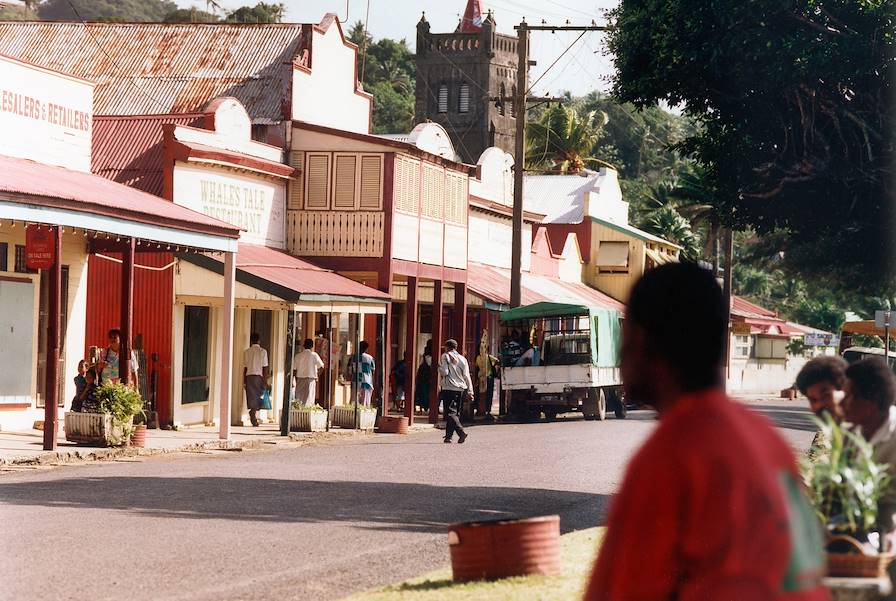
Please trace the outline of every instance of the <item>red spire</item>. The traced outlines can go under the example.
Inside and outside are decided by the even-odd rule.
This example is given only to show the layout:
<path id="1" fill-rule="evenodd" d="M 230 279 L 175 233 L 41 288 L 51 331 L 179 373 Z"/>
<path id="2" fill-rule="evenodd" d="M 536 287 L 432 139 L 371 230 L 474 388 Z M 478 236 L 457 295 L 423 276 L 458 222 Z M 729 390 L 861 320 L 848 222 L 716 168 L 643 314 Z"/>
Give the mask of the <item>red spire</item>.
<path id="1" fill-rule="evenodd" d="M 467 6 L 458 28 L 458 32 L 465 33 L 479 32 L 482 28 L 483 11 L 482 9 L 481 0 L 468 0 Z"/>

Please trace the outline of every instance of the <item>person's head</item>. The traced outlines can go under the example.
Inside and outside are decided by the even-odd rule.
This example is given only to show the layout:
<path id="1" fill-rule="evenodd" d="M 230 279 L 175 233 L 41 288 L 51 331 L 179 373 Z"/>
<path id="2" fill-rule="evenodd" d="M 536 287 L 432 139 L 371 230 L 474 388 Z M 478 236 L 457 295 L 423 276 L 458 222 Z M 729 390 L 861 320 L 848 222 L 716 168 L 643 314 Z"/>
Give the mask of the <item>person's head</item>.
<path id="1" fill-rule="evenodd" d="M 896 379 L 884 360 L 875 357 L 869 357 L 851 365 L 846 369 L 845 396 L 843 404 L 844 420 L 867 429 L 875 427 L 885 420 L 896 395 Z"/>
<path id="2" fill-rule="evenodd" d="M 97 378 L 97 371 L 95 365 L 87 369 L 84 375 L 85 379 L 88 384 L 92 384 L 96 382 Z"/>
<path id="3" fill-rule="evenodd" d="M 831 414 L 836 420 L 842 417 L 842 408 L 839 403 L 843 398 L 843 390 L 846 377 L 846 371 L 848 364 L 840 356 L 822 356 L 810 360 L 799 372 L 796 379 L 796 385 L 800 392 L 808 398 L 811 410 L 819 416 L 826 412 Z"/>
<path id="4" fill-rule="evenodd" d="M 251 345 L 258 344 L 260 341 L 260 334 L 256 332 L 254 332 L 250 334 L 250 343 Z"/>
<path id="5" fill-rule="evenodd" d="M 458 347 L 458 343 L 453 339 L 449 339 L 445 341 L 444 345 L 447 352 L 456 351 Z"/>
<path id="6" fill-rule="evenodd" d="M 361 354 L 366 353 L 369 348 L 369 343 L 366 341 L 361 341 L 359 344 L 359 350 Z"/>
<path id="7" fill-rule="evenodd" d="M 81 359 L 83 360 L 80 360 L 77 367 L 78 373 L 78 374 L 82 376 L 86 373 L 87 369 L 87 364 L 86 360 Z"/>
<path id="8" fill-rule="evenodd" d="M 655 406 L 660 411 L 682 394 L 722 386 L 722 365 L 728 317 L 722 290 L 710 271 L 691 263 L 673 263 L 649 270 L 635 285 L 631 293 L 626 313 L 621 354 L 621 372 L 626 393 L 633 401 Z"/>
<path id="9" fill-rule="evenodd" d="M 314 343 L 312 339 L 308 338 L 304 340 L 303 347 L 305 349 L 313 349 L 314 345 Z"/>
<path id="10" fill-rule="evenodd" d="M 107 336 L 109 345 L 110 347 L 117 348 L 121 341 L 121 333 L 119 329 L 110 329 Z"/>

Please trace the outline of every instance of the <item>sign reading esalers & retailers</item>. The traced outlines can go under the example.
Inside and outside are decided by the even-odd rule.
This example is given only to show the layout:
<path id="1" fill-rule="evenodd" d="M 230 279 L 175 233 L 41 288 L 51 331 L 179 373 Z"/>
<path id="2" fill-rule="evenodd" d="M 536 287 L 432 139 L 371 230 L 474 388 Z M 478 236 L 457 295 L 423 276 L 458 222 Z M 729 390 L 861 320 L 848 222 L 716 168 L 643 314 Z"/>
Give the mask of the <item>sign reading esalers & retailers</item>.
<path id="1" fill-rule="evenodd" d="M 0 56 L 0 131 L 4 137 L 2 154 L 86 172 L 90 172 L 91 138 L 93 103 L 93 83 L 51 72 Z"/>

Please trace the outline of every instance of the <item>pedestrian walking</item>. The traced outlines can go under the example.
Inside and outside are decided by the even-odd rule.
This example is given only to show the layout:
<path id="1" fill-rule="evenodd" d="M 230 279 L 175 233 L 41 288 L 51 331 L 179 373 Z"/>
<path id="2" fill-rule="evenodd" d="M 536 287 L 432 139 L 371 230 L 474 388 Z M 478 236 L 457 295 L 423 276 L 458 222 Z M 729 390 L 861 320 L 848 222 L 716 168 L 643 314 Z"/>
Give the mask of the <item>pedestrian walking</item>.
<path id="1" fill-rule="evenodd" d="M 613 499 L 605 537 L 585 595 L 587 601 L 659 600 L 818 601 L 830 599 L 820 580 L 825 571 L 821 529 L 803 492 L 801 478 L 789 447 L 767 419 L 728 398 L 724 391 L 723 357 L 728 327 L 727 304 L 713 274 L 693 263 L 675 263 L 649 270 L 633 288 L 627 307 L 620 366 L 627 399 L 654 406 L 660 423 L 629 465 L 620 493 Z"/>
<path id="2" fill-rule="evenodd" d="M 260 346 L 260 335 L 253 332 L 250 336 L 250 347 L 244 351 L 244 362 L 243 379 L 251 426 L 259 426 L 257 411 L 260 409 L 264 392 L 267 388 L 269 365 L 267 351 Z"/>
<path id="3" fill-rule="evenodd" d="M 316 387 L 320 369 L 324 368 L 324 363 L 320 356 L 314 351 L 314 341 L 309 338 L 304 341 L 302 350 L 294 356 L 292 365 L 293 376 L 296 380 L 295 400 L 304 407 L 310 407 L 315 404 L 316 394 Z"/>
<path id="4" fill-rule="evenodd" d="M 472 400 L 472 384 L 468 362 L 457 350 L 458 346 L 456 340 L 450 339 L 445 342 L 446 352 L 441 355 L 439 363 L 439 371 L 441 378 L 441 385 L 440 398 L 446 420 L 445 443 L 452 443 L 453 433 L 457 432 L 459 444 L 464 443 L 468 436 L 461 423 L 459 416 L 463 406 L 463 402 Z"/>
<path id="5" fill-rule="evenodd" d="M 808 398 L 811 410 L 819 417 L 828 414 L 838 423 L 842 417 L 842 409 L 841 402 L 844 397 L 843 389 L 845 384 L 847 364 L 845 360 L 838 356 L 823 356 L 814 358 L 805 364 L 798 374 L 796 380 L 796 386 L 802 394 Z"/>
<path id="6" fill-rule="evenodd" d="M 424 348 L 422 360 L 417 369 L 415 383 L 415 405 L 422 411 L 428 411 L 429 407 L 430 391 L 432 386 L 433 374 L 432 339 L 428 339 Z"/>
<path id="7" fill-rule="evenodd" d="M 358 404 L 369 407 L 371 404 L 374 383 L 375 361 L 373 357 L 367 353 L 370 344 L 366 341 L 359 342 L 359 353 L 355 360 L 355 380 L 357 387 L 357 398 Z"/>

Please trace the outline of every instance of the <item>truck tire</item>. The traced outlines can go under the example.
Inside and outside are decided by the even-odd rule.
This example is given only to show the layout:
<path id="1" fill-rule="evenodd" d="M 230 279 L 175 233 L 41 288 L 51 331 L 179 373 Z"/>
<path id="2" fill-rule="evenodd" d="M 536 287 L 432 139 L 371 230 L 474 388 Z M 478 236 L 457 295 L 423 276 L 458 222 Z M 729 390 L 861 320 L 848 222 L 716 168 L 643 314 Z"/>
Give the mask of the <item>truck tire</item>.
<path id="1" fill-rule="evenodd" d="M 618 419 L 625 419 L 627 415 L 627 409 L 623 395 L 619 388 L 610 389 L 610 404 L 614 411 L 615 417 Z"/>
<path id="2" fill-rule="evenodd" d="M 603 389 L 589 389 L 585 404 L 582 408 L 584 419 L 591 421 L 592 420 L 603 421 L 606 417 L 606 397 Z"/>
<path id="3" fill-rule="evenodd" d="M 546 420 L 550 422 L 555 421 L 559 412 L 555 409 L 545 409 L 544 412 Z"/>

